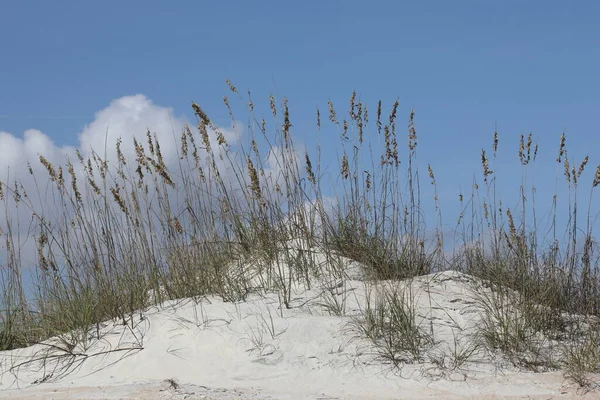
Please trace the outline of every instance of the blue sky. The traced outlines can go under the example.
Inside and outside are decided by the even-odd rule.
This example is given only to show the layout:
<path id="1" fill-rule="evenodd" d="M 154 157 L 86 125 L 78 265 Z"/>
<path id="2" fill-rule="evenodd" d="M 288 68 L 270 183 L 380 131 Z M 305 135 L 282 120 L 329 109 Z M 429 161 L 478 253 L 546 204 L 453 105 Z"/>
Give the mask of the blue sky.
<path id="1" fill-rule="evenodd" d="M 100 1 L 4 1 L 0 7 L 0 130 L 21 139 L 27 129 L 39 129 L 57 146 L 78 146 L 78 136 L 95 118 L 95 114 L 121 96 L 142 94 L 159 106 L 171 107 L 176 115 L 193 120 L 189 104 L 195 100 L 220 123 L 227 124 L 229 119 L 220 99 L 228 92 L 224 80 L 228 78 L 241 90 L 251 90 L 255 101 L 266 105 L 269 92 L 289 98 L 295 136 L 309 146 L 314 134 L 314 109 L 318 106 L 324 111 L 330 98 L 345 112 L 352 90 L 373 106 L 379 98 L 390 104 L 399 97 L 401 127 L 411 108 L 415 108 L 421 162 L 434 166 L 443 200 L 454 202 L 460 186 L 468 185 L 474 172 L 480 174 L 479 153 L 482 147 L 490 148 L 495 123 L 498 127 L 508 188 L 519 176 L 517 149 L 519 134 L 532 132 L 540 144 L 540 164 L 536 168 L 542 194 L 553 194 L 556 151 L 560 134 L 566 130 L 570 155 L 579 161 L 590 152 L 589 181 L 600 158 L 593 151 L 600 148 L 598 112 L 600 108 L 600 27 L 600 3 L 592 1 L 567 2 L 549 1 L 300 1 L 296 2 L 268 1 Z M 549 188 L 543 187 L 543 178 L 548 178 Z"/>

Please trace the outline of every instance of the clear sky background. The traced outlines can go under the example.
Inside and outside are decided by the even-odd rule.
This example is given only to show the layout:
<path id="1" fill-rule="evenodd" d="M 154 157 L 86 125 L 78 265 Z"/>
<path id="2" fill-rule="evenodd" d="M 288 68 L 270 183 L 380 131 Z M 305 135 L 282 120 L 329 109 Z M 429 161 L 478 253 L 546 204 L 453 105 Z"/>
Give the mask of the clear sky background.
<path id="1" fill-rule="evenodd" d="M 501 162 L 506 180 L 500 191 L 515 194 L 520 176 L 517 152 L 519 134 L 532 132 L 540 145 L 540 161 L 536 169 L 541 198 L 553 195 L 557 146 L 561 132 L 566 131 L 570 156 L 578 162 L 590 153 L 585 194 L 600 158 L 600 3 L 595 1 L 350 1 L 109 1 L 0 1 L 0 132 L 5 132 L 0 144 L 0 168 L 36 152 L 97 143 L 91 137 L 108 129 L 97 113 L 128 113 L 111 102 L 137 93 L 159 110 L 166 106 L 180 120 L 194 121 L 189 102 L 196 101 L 218 122 L 227 126 L 229 118 L 220 98 L 228 92 L 224 80 L 228 78 L 242 91 L 251 90 L 255 101 L 267 105 L 269 92 L 289 98 L 295 136 L 310 147 L 314 136 L 314 110 L 318 105 L 324 112 L 330 98 L 345 112 L 352 90 L 372 106 L 380 98 L 389 105 L 398 97 L 400 105 L 398 126 L 404 128 L 410 109 L 415 108 L 421 163 L 431 163 L 436 172 L 442 202 L 456 206 L 459 189 L 469 185 L 474 173 L 480 178 L 480 148 L 490 149 L 495 123 L 500 135 Z M 27 146 L 26 130 L 39 129 L 34 145 Z M 134 126 L 144 133 L 144 121 Z M 143 114 L 151 120 L 153 112 Z"/>

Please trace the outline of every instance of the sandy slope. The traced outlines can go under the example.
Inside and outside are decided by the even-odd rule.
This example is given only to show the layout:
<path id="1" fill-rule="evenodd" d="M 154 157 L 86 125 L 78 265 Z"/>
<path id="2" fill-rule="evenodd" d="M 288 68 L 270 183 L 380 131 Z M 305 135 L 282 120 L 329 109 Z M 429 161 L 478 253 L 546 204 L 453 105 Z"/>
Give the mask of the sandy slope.
<path id="1" fill-rule="evenodd" d="M 112 323 L 105 323 L 101 337 L 86 348 L 75 348 L 73 357 L 53 347 L 39 345 L 26 349 L 0 353 L 0 398 L 107 399 L 421 399 L 429 398 L 458 399 L 530 398 L 535 399 L 600 398 L 600 392 L 582 393 L 559 372 L 541 373 L 522 372 L 482 351 L 474 351 L 472 360 L 454 371 L 437 369 L 430 359 L 452 363 L 449 354 L 473 344 L 472 329 L 480 315 L 475 305 L 473 279 L 453 271 L 419 278 L 409 285 L 415 297 L 419 318 L 424 329 L 433 331 L 437 344 L 429 349 L 425 362 L 395 370 L 377 359 L 369 342 L 361 339 L 353 328 L 351 316 L 357 314 L 367 296 L 363 282 L 351 279 L 326 282 L 311 290 L 299 290 L 294 294 L 292 310 L 281 309 L 277 295 L 263 297 L 255 296 L 240 304 L 225 303 L 212 297 L 197 303 L 190 300 L 172 301 L 145 312 L 143 317 L 137 316 L 133 329 Z M 330 316 L 322 307 L 324 293 L 332 293 L 345 303 L 346 317 Z M 63 343 L 48 341 L 59 347 L 64 347 Z M 32 357 L 39 360 L 27 364 Z"/>

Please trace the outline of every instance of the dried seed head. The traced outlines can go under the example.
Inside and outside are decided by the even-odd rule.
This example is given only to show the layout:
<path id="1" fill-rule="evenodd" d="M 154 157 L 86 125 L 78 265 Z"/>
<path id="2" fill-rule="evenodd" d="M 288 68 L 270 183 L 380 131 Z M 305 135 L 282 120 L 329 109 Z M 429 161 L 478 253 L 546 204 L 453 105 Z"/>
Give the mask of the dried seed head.
<path id="1" fill-rule="evenodd" d="M 356 106 L 357 110 L 355 118 L 356 124 L 358 128 L 358 134 L 359 144 L 362 144 L 363 140 L 363 107 L 362 103 L 359 102 Z"/>
<path id="2" fill-rule="evenodd" d="M 562 161 L 562 158 L 566 150 L 565 149 L 565 145 L 566 141 L 564 131 L 561 135 L 560 140 L 559 153 L 556 161 L 559 163 L 563 162 Z"/>
<path id="3" fill-rule="evenodd" d="M 96 183 L 93 178 L 94 177 L 92 168 L 91 161 L 89 158 L 88 160 L 87 177 L 87 181 L 96 195 L 100 195 L 101 194 L 101 190 L 100 189 Z M 141 173 L 141 168 L 139 165 L 138 167 L 140 170 L 140 175 Z"/>
<path id="4" fill-rule="evenodd" d="M 317 107 L 316 112 L 316 124 L 318 129 L 320 130 L 321 126 L 321 118 L 319 109 Z"/>
<path id="5" fill-rule="evenodd" d="M 228 145 L 225 138 L 223 133 L 221 131 L 217 131 L 217 142 L 219 145 L 223 145 L 227 146 Z"/>
<path id="6" fill-rule="evenodd" d="M 337 125 L 338 123 L 337 117 L 333 104 L 331 100 L 328 101 L 329 117 L 330 121 Z"/>
<path id="7" fill-rule="evenodd" d="M 100 176 L 103 180 L 106 179 L 106 173 L 108 169 L 108 165 L 107 161 L 105 161 L 97 157 L 95 160 L 98 166 L 98 169 Z"/>
<path id="8" fill-rule="evenodd" d="M 126 165 L 126 162 L 125 157 L 121 149 L 122 141 L 123 140 L 119 137 L 116 143 L 117 156 L 118 162 L 121 165 Z"/>
<path id="9" fill-rule="evenodd" d="M 121 195 L 120 194 L 120 188 L 118 184 L 114 187 L 111 187 L 110 190 L 112 194 L 114 199 L 119 206 L 121 210 L 124 214 L 127 214 L 127 208 L 123 199 Z"/>
<path id="10" fill-rule="evenodd" d="M 154 135 L 155 151 L 158 163 L 162 166 L 164 167 L 164 162 L 160 146 L 160 144 L 157 138 L 156 134 Z"/>
<path id="11" fill-rule="evenodd" d="M 271 93 L 269 97 L 270 108 L 272 112 L 273 117 L 276 118 L 277 113 L 276 111 L 275 100 L 273 95 Z"/>
<path id="12" fill-rule="evenodd" d="M 366 182 L 365 180 L 366 191 L 369 191 L 371 187 L 371 176 L 369 172 L 367 171 L 365 171 L 366 175 Z"/>
<path id="13" fill-rule="evenodd" d="M 182 132 L 181 139 L 181 159 L 187 158 L 188 154 L 188 147 L 187 136 L 185 130 Z"/>
<path id="14" fill-rule="evenodd" d="M 227 108 L 231 119 L 234 120 L 234 117 L 233 112 L 231 107 L 227 96 L 223 96 L 223 101 Z"/>
<path id="15" fill-rule="evenodd" d="M 596 170 L 593 182 L 593 187 L 597 187 L 600 183 L 600 166 L 599 164 Z M 0 185 L 0 192 L 1 190 L 1 183 Z M 0 200 L 1 198 L 1 193 L 0 195 Z"/>
<path id="16" fill-rule="evenodd" d="M 63 192 L 64 192 L 65 186 L 64 188 L 64 183 L 63 170 L 62 166 L 59 166 L 57 174 L 57 185 L 60 191 Z"/>
<path id="17" fill-rule="evenodd" d="M 153 157 L 155 154 L 155 149 L 152 138 L 151 132 L 148 129 L 146 134 L 147 136 L 147 140 L 149 148 L 150 153 Z"/>
<path id="18" fill-rule="evenodd" d="M 519 152 L 519 159 L 521 164 L 524 165 L 525 165 L 525 158 L 524 154 L 525 148 L 524 139 L 524 135 L 522 134 L 520 135 Z"/>
<path id="19" fill-rule="evenodd" d="M 13 198 L 18 205 L 21 200 L 21 192 L 19 192 L 19 187 L 17 181 L 15 181 L 15 186 L 13 190 Z"/>
<path id="20" fill-rule="evenodd" d="M 56 172 L 53 166 L 44 156 L 40 155 L 39 159 L 41 163 L 46 169 L 50 177 L 50 179 L 53 183 L 56 180 L 57 176 Z"/>
<path id="21" fill-rule="evenodd" d="M 198 126 L 201 136 L 202 142 L 207 153 L 212 153 L 209 135 L 208 134 L 207 125 L 203 122 L 205 121 L 200 121 Z"/>
<path id="22" fill-rule="evenodd" d="M 506 212 L 508 219 L 511 237 L 511 238 L 516 239 L 517 236 L 516 231 L 516 226 L 515 226 L 513 217 L 510 209 L 507 209 Z"/>
<path id="23" fill-rule="evenodd" d="M 183 228 L 180 222 L 176 216 L 172 221 L 172 223 L 171 223 L 173 228 L 178 234 L 182 234 L 183 232 Z"/>
<path id="24" fill-rule="evenodd" d="M 483 168 L 484 182 L 487 183 L 488 181 L 488 176 L 494 173 L 493 172 L 493 171 L 489 169 L 489 164 L 488 160 L 486 156 L 486 152 L 483 148 L 481 154 L 482 170 Z"/>
<path id="25" fill-rule="evenodd" d="M 163 178 L 164 182 L 170 186 L 170 187 L 175 188 L 176 186 L 175 184 L 170 177 L 166 169 L 161 166 L 158 167 L 157 171 L 162 178 Z"/>
<path id="26" fill-rule="evenodd" d="M 389 116 L 389 122 L 390 126 L 394 126 L 395 121 L 397 113 L 397 109 L 399 105 L 399 102 L 400 101 L 396 100 L 393 105 L 392 109 Z"/>
<path id="27" fill-rule="evenodd" d="M 136 154 L 136 162 L 140 165 L 146 167 L 148 170 L 148 166 L 146 160 L 147 158 L 143 147 L 134 137 L 133 142 L 134 140 L 134 146 Z M 92 167 L 91 168 L 91 163 L 88 158 L 88 170 L 91 171 Z"/>
<path id="28" fill-rule="evenodd" d="M 394 134 L 393 136 L 392 141 L 392 158 L 394 161 L 395 166 L 398 167 L 399 163 L 397 141 Z"/>
<path id="29" fill-rule="evenodd" d="M 494 156 L 496 155 L 498 146 L 498 134 L 496 130 L 494 133 L 493 147 L 494 155 Z"/>
<path id="30" fill-rule="evenodd" d="M 571 181 L 570 167 L 568 159 L 569 158 L 565 156 L 564 159 L 564 173 L 567 183 L 570 183 Z"/>
<path id="31" fill-rule="evenodd" d="M 267 134 L 266 133 L 266 122 L 264 118 L 261 119 L 260 129 L 263 135 Z"/>
<path id="32" fill-rule="evenodd" d="M 530 133 L 529 132 L 526 146 L 527 152 L 527 164 L 530 162 L 531 158 L 532 139 L 532 133 Z"/>
<path id="33" fill-rule="evenodd" d="M 248 172 L 250 177 L 251 184 L 250 186 L 253 193 L 256 199 L 262 199 L 262 195 L 257 171 L 254 166 L 252 161 L 248 155 L 246 160 Z"/>
<path id="34" fill-rule="evenodd" d="M 196 116 L 202 121 L 204 125 L 210 125 L 210 120 L 208 117 L 198 104 L 197 104 L 193 102 L 192 107 Z"/>
<path id="35" fill-rule="evenodd" d="M 67 165 L 69 175 L 70 175 L 72 189 L 74 194 L 77 201 L 77 202 L 81 203 L 82 202 L 82 198 L 81 194 L 78 189 L 77 182 L 77 178 L 75 174 L 73 165 L 69 162 Z"/>
<path id="36" fill-rule="evenodd" d="M 414 125 L 414 120 L 415 110 L 413 109 L 410 114 L 409 119 L 409 124 L 408 128 L 409 132 L 408 139 L 409 144 L 409 148 L 411 151 L 415 149 L 417 145 L 417 138 L 416 131 Z"/>
<path id="37" fill-rule="evenodd" d="M 389 128 L 386 124 L 384 127 L 385 155 L 384 161 L 385 160 L 382 164 L 386 164 L 390 163 L 393 156 L 393 152 L 392 145 L 391 136 Z"/>
<path id="38" fill-rule="evenodd" d="M 586 165 L 587 165 L 589 158 L 589 156 L 586 156 L 581 163 L 578 169 L 577 174 L 577 178 L 579 178 L 582 174 Z"/>
<path id="39" fill-rule="evenodd" d="M 359 144 L 362 144 L 363 142 L 363 124 L 361 120 L 358 125 L 359 130 L 358 132 Z"/>
<path id="40" fill-rule="evenodd" d="M 292 125 L 290 122 L 288 106 L 288 102 L 287 98 L 283 98 L 283 102 L 284 122 L 282 126 L 282 131 L 284 139 L 287 147 L 288 144 L 288 137 L 290 129 Z"/>
<path id="41" fill-rule="evenodd" d="M 44 271 L 47 271 L 48 269 L 49 264 L 47 259 L 44 254 L 44 248 L 48 241 L 48 238 L 45 232 L 42 232 L 38 238 L 37 243 L 38 260 L 40 268 Z"/>
<path id="42" fill-rule="evenodd" d="M 230 90 L 234 93 L 238 93 L 238 91 L 237 89 L 232 83 L 229 79 L 226 79 L 226 82 L 229 87 Z"/>
<path id="43" fill-rule="evenodd" d="M 435 179 L 434 174 L 432 168 L 430 164 L 428 164 L 428 170 L 429 176 L 431 180 L 431 184 L 434 185 L 435 185 Z"/>
<path id="44" fill-rule="evenodd" d="M 377 119 L 376 124 L 378 131 L 379 135 L 381 132 L 381 126 L 382 128 L 381 120 L 382 106 L 382 102 L 383 101 L 379 100 L 377 110 Z"/>
<path id="45" fill-rule="evenodd" d="M 356 93 L 357 92 L 353 91 L 351 96 L 350 103 L 350 112 L 349 110 L 350 117 L 352 120 L 356 119 L 355 109 L 355 105 Z"/>
<path id="46" fill-rule="evenodd" d="M 342 158 L 341 169 L 342 178 L 346 180 L 349 176 L 350 171 L 349 166 L 348 159 L 345 153 Z"/>
<path id="47" fill-rule="evenodd" d="M 315 182 L 315 176 L 312 168 L 312 164 L 308 153 L 305 153 L 306 169 L 306 173 L 307 171 L 308 178 L 307 178 L 309 182 L 314 184 Z"/>

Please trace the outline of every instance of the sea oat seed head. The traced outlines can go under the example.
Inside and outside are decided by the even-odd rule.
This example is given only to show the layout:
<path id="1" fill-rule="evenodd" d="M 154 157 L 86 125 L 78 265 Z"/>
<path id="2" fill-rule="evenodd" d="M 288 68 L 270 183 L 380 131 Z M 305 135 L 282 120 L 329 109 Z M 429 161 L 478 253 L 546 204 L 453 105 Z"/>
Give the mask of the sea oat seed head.
<path id="1" fill-rule="evenodd" d="M 379 135 L 381 132 L 381 126 L 382 128 L 381 119 L 382 106 L 382 102 L 383 101 L 379 100 L 377 110 L 377 119 L 376 124 L 378 131 Z"/>
<path id="2" fill-rule="evenodd" d="M 493 147 L 494 155 L 496 155 L 498 146 L 498 134 L 496 130 L 494 133 Z"/>
<path id="3" fill-rule="evenodd" d="M 237 89 L 232 83 L 229 79 L 226 79 L 226 82 L 229 87 L 230 90 L 234 93 L 238 93 Z"/>
<path id="4" fill-rule="evenodd" d="M 328 101 L 329 117 L 330 121 L 337 125 L 338 123 L 337 117 L 333 104 L 331 100 Z"/>
<path id="5" fill-rule="evenodd" d="M 435 179 L 434 174 L 432 168 L 430 164 L 428 164 L 428 170 L 429 176 L 431 180 L 431 184 L 434 185 L 435 185 Z"/>
<path id="6" fill-rule="evenodd" d="M 345 153 L 342 158 L 341 169 L 342 178 L 345 179 L 348 179 L 350 170 L 349 167 L 348 159 Z"/>
<path id="7" fill-rule="evenodd" d="M 321 118 L 319 109 L 317 107 L 316 112 L 316 124 L 319 131 L 321 127 Z"/>
<path id="8" fill-rule="evenodd" d="M 567 183 L 571 183 L 570 167 L 569 163 L 568 158 L 566 155 L 564 158 L 564 173 Z"/>
<path id="9" fill-rule="evenodd" d="M 308 153 L 305 153 L 306 169 L 306 173 L 307 171 L 308 178 L 307 178 L 309 182 L 314 184 L 315 182 L 315 176 L 312 168 L 312 164 Z"/>
<path id="10" fill-rule="evenodd" d="M 586 156 L 581 163 L 578 169 L 577 174 L 578 179 L 582 174 L 586 165 L 587 165 L 589 158 L 590 157 L 586 155 Z"/>
<path id="11" fill-rule="evenodd" d="M 272 112 L 273 117 L 276 118 L 277 113 L 276 111 L 275 100 L 273 95 L 271 93 L 269 97 L 270 108 Z"/>
<path id="12" fill-rule="evenodd" d="M 600 165 L 598 165 L 596 170 L 593 182 L 593 187 L 597 187 L 600 183 Z M 1 189 L 1 183 L 0 185 L 0 191 Z"/>
<path id="13" fill-rule="evenodd" d="M 561 135 L 560 140 L 559 153 L 556 161 L 559 163 L 563 162 L 562 161 L 562 158 L 565 152 L 565 145 L 566 139 L 565 140 L 565 135 L 564 131 Z"/>
<path id="14" fill-rule="evenodd" d="M 408 137 L 409 141 L 409 148 L 411 151 L 415 149 L 417 145 L 417 136 L 416 131 L 414 125 L 414 119 L 415 111 L 413 108 L 410 113 L 409 120 L 409 125 L 408 127 L 409 133 Z"/>

